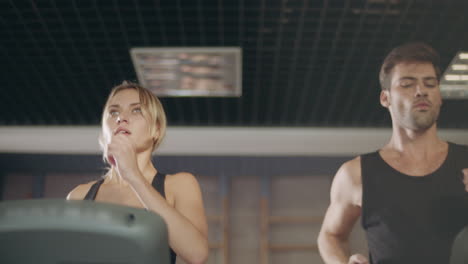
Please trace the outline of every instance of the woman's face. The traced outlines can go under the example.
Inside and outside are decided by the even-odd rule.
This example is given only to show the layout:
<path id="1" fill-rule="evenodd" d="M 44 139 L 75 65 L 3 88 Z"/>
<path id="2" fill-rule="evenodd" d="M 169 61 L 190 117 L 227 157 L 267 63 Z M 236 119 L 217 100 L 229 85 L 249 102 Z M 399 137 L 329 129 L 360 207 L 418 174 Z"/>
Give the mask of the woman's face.
<path id="1" fill-rule="evenodd" d="M 142 152 L 153 146 L 153 139 L 150 133 L 148 117 L 140 102 L 138 91 L 131 89 L 126 89 L 120 91 L 110 99 L 105 115 L 103 125 L 103 132 L 106 144 L 107 144 L 111 141 L 112 137 L 119 136 L 125 136 L 130 138 L 134 145 L 137 152 Z"/>

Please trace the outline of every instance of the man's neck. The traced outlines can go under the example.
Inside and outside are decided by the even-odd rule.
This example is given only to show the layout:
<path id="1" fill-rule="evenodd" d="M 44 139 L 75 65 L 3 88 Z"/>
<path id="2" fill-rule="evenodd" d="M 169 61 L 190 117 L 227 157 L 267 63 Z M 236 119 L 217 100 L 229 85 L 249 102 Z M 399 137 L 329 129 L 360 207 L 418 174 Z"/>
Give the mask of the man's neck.
<path id="1" fill-rule="evenodd" d="M 393 131 L 391 139 L 389 143 L 384 148 L 391 150 L 405 154 L 424 156 L 444 146 L 445 142 L 440 139 L 437 134 L 437 128 L 435 123 L 434 125 L 427 129 L 419 131 L 404 128 L 396 126 L 393 127 Z"/>

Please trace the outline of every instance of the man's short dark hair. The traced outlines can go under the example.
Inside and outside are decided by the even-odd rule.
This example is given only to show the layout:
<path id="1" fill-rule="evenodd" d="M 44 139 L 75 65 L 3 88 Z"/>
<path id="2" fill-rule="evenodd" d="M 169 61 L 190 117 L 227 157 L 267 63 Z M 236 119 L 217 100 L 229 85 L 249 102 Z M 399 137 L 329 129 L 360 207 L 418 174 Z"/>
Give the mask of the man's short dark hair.
<path id="1" fill-rule="evenodd" d="M 380 85 L 382 90 L 390 90 L 390 79 L 392 71 L 395 66 L 400 63 L 431 63 L 433 66 L 436 73 L 437 80 L 441 81 L 440 80 L 441 72 L 439 64 L 439 54 L 430 46 L 424 43 L 420 42 L 414 42 L 410 43 L 404 44 L 393 49 L 387 56 L 382 64 L 379 76 Z"/>

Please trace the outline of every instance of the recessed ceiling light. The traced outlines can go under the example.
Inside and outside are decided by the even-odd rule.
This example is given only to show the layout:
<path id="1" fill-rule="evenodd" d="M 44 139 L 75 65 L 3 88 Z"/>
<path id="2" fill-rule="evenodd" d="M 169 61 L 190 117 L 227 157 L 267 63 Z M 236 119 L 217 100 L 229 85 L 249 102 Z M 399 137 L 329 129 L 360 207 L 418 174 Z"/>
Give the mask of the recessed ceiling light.
<path id="1" fill-rule="evenodd" d="M 468 59 L 468 52 L 463 52 L 459 53 L 459 58 L 462 59 Z"/>
<path id="2" fill-rule="evenodd" d="M 448 81 L 456 81 L 460 80 L 460 75 L 445 75 L 444 79 Z"/>
<path id="3" fill-rule="evenodd" d="M 163 97 L 237 97 L 242 95 L 241 50 L 239 47 L 220 47 L 212 48 L 208 47 L 202 48 L 148 48 L 132 48 L 130 52 L 133 64 L 140 84 L 150 90 L 158 96 Z"/>
<path id="4" fill-rule="evenodd" d="M 458 71 L 468 70 L 468 65 L 464 64 L 453 64 L 452 67 L 453 70 Z"/>
<path id="5" fill-rule="evenodd" d="M 441 79 L 440 88 L 443 98 L 450 99 L 468 99 L 468 65 L 466 61 L 468 58 L 468 52 L 464 51 L 459 51 L 452 60 L 450 64 L 445 71 Z"/>

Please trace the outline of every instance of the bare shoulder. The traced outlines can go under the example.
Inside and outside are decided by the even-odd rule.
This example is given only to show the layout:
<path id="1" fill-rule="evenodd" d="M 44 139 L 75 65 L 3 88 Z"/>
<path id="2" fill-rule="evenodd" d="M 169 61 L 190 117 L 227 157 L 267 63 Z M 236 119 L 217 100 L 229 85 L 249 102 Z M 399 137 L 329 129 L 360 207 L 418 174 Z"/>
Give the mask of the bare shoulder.
<path id="1" fill-rule="evenodd" d="M 346 162 L 341 166 L 337 173 L 337 176 L 344 177 L 350 183 L 354 185 L 360 185 L 361 183 L 361 160 L 360 156 L 358 156 L 353 159 Z"/>
<path id="2" fill-rule="evenodd" d="M 72 190 L 71 190 L 67 196 L 67 200 L 83 200 L 87 193 L 91 187 L 96 181 L 92 181 L 92 182 L 81 184 L 77 186 Z"/>
<path id="3" fill-rule="evenodd" d="M 199 185 L 197 180 L 195 176 L 192 174 L 188 172 L 178 172 L 180 173 L 171 174 L 166 176 L 166 181 L 165 185 L 168 190 L 177 191 L 195 188 L 199 188 Z"/>
<path id="4" fill-rule="evenodd" d="M 340 202 L 351 203 L 355 205 L 360 205 L 361 202 L 362 188 L 360 157 L 359 156 L 355 158 L 344 163 L 339 169 L 334 178 L 331 191 L 331 199 Z"/>
<path id="5" fill-rule="evenodd" d="M 189 197 L 193 195 L 199 195 L 200 191 L 200 187 L 198 181 L 195 176 L 191 173 L 187 172 L 178 172 L 180 173 L 171 174 L 167 175 L 165 184 L 166 192 L 167 197 L 169 201 L 173 201 L 181 197 Z"/>
<path id="6" fill-rule="evenodd" d="M 196 178 L 192 173 L 186 172 L 178 172 L 180 173 L 170 174 L 166 175 L 168 183 L 173 184 L 183 184 L 198 183 L 197 179 Z"/>

